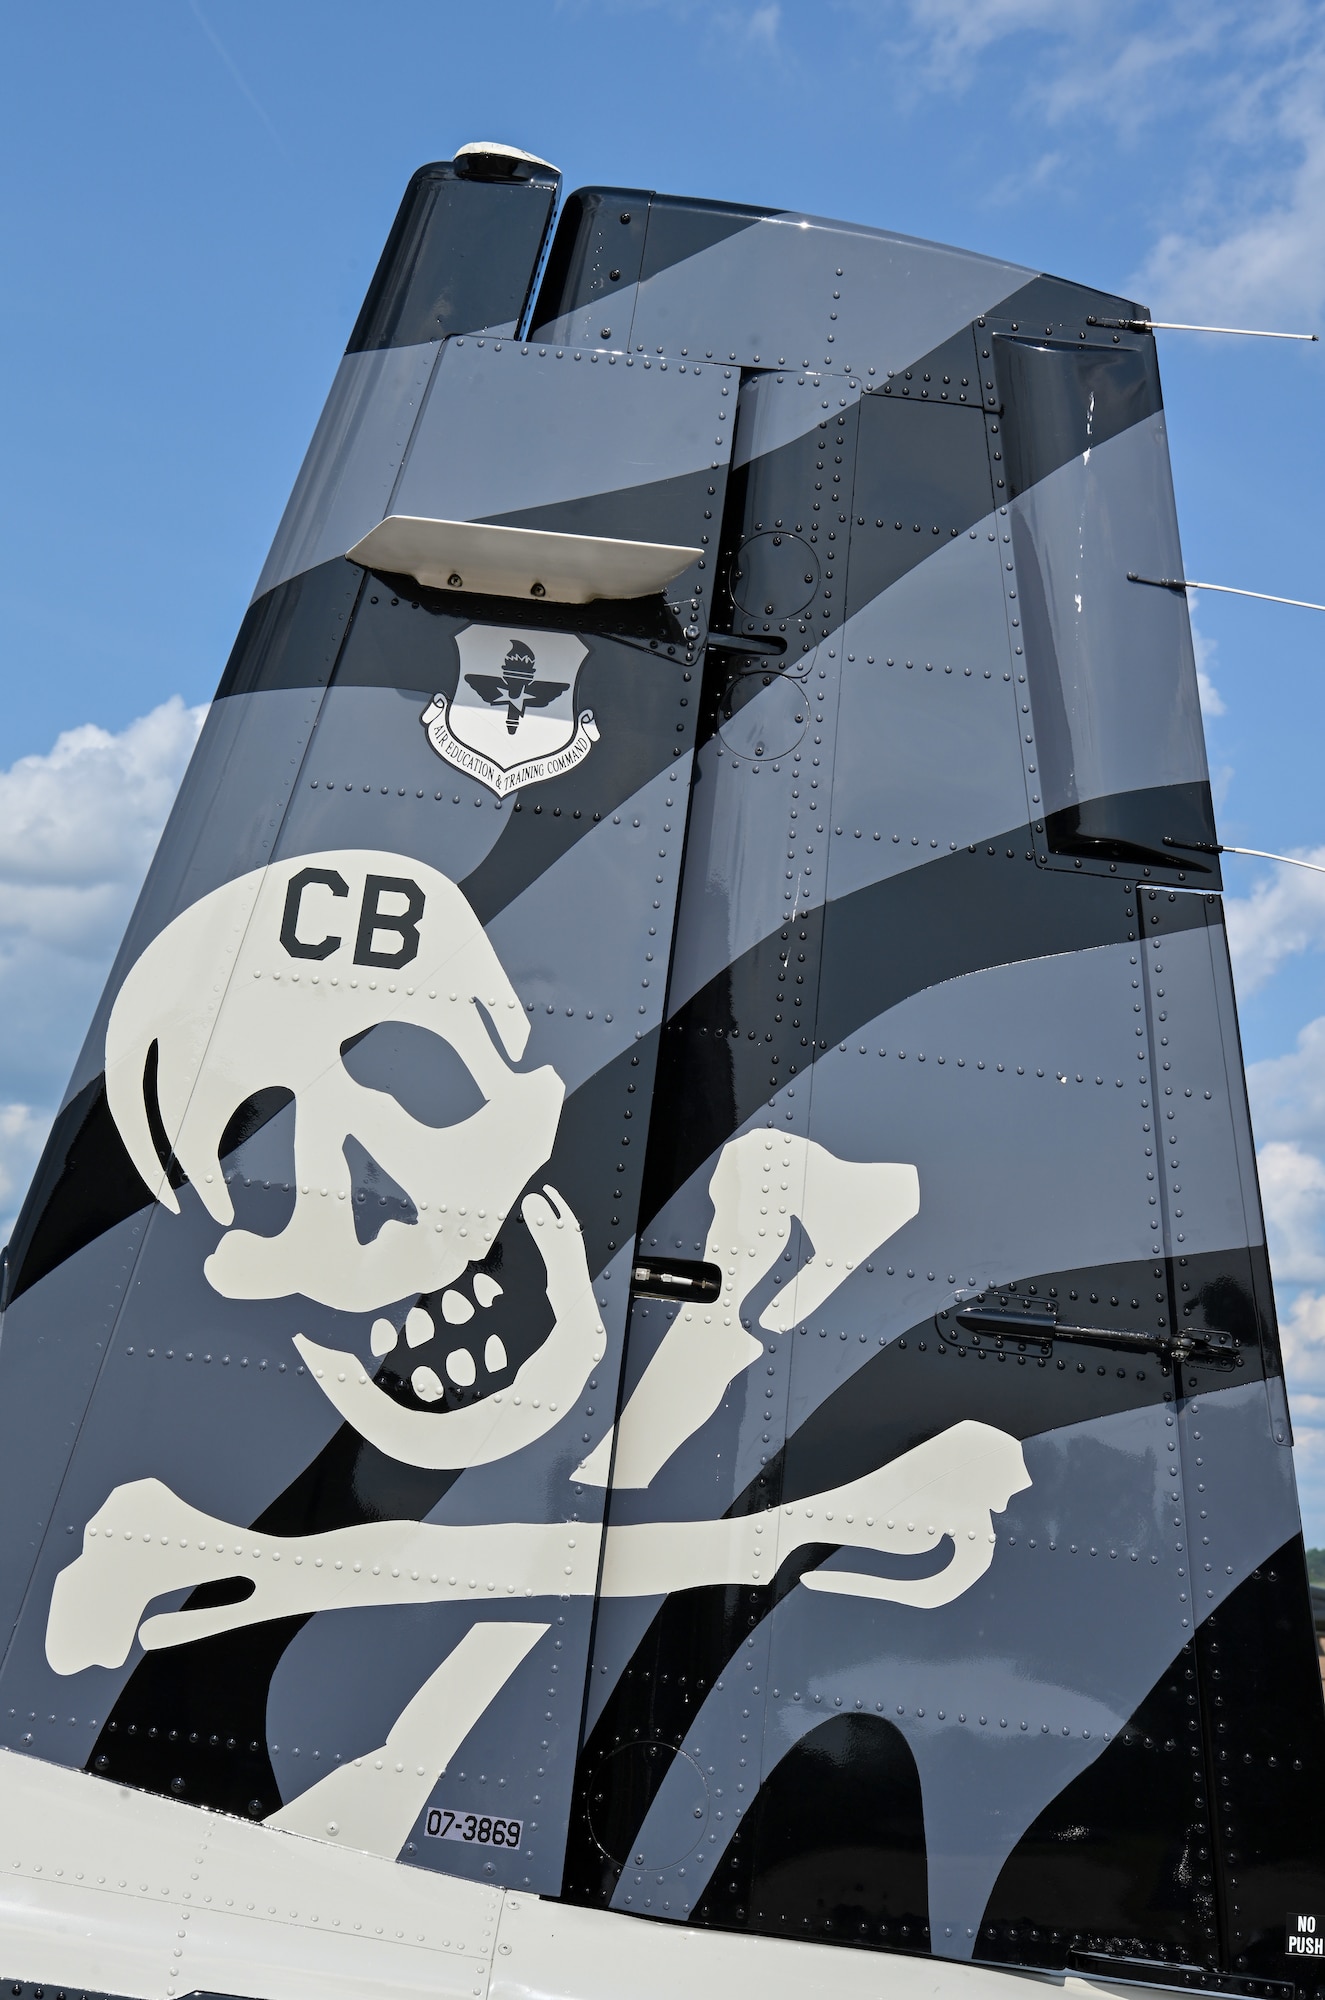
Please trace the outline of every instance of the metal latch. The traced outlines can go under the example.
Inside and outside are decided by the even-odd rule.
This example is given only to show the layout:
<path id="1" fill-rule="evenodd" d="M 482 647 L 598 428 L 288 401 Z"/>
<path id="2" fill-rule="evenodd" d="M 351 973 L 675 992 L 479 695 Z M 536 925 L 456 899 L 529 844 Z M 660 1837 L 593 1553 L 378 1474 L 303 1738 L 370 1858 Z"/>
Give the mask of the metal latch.
<path id="1" fill-rule="evenodd" d="M 1004 1338 L 1049 1342 L 1055 1340 L 1110 1346 L 1126 1350 L 1157 1353 L 1166 1359 L 1181 1362 L 1191 1359 L 1238 1366 L 1241 1344 L 1233 1334 L 1212 1329 L 1174 1331 L 1087 1327 L 1064 1323 L 1052 1311 L 1016 1311 L 982 1308 L 961 1308 L 954 1314 L 958 1325 L 973 1333 L 987 1332 Z M 948 1316 L 944 1313 L 936 1316 L 936 1324 Z"/>
<path id="2" fill-rule="evenodd" d="M 709 1302 L 718 1299 L 721 1289 L 721 1272 L 717 1266 L 706 1262 L 679 1260 L 658 1261 L 641 1259 L 632 1269 L 632 1290 L 636 1293 L 663 1299 Z"/>

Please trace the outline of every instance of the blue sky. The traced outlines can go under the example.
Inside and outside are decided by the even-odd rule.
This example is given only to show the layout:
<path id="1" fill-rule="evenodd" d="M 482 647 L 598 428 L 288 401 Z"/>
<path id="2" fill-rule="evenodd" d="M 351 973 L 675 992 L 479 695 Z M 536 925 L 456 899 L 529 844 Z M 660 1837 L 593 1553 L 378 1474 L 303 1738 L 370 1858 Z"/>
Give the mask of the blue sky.
<path id="1" fill-rule="evenodd" d="M 1325 7 L 1294 0 L 817 0 L 812 8 L 657 0 L 509 0 L 500 8 L 383 0 L 371 10 L 333 0 L 121 0 L 117 7 L 53 3 L 8 14 L 3 114 L 5 466 L 0 556 L 0 1218 L 17 1204 L 409 172 L 472 137 L 502 137 L 558 162 L 569 186 L 604 180 L 804 209 L 949 241 L 1140 297 L 1162 318 L 1325 329 Z M 1228 865 L 1240 1008 L 1290 1378 L 1308 1539 L 1325 1539 L 1325 877 L 1236 860 Z M 1325 600 L 1325 347 L 1164 335 L 1161 358 L 1188 575 Z M 1197 602 L 1210 755 L 1224 840 L 1325 859 L 1319 756 L 1325 713 L 1325 616 L 1207 595 Z"/>

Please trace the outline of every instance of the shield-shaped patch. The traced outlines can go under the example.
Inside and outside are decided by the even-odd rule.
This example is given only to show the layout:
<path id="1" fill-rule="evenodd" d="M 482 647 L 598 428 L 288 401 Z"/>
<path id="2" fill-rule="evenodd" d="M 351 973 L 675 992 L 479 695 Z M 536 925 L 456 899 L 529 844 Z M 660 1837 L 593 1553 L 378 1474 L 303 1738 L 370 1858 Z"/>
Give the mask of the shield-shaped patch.
<path id="1" fill-rule="evenodd" d="M 576 711 L 576 680 L 588 650 L 574 634 L 472 625 L 457 636 L 460 672 L 453 698 L 437 695 L 420 717 L 433 748 L 450 764 L 483 782 L 501 798 L 522 786 L 559 775 L 583 761 L 599 734 L 591 710 Z"/>

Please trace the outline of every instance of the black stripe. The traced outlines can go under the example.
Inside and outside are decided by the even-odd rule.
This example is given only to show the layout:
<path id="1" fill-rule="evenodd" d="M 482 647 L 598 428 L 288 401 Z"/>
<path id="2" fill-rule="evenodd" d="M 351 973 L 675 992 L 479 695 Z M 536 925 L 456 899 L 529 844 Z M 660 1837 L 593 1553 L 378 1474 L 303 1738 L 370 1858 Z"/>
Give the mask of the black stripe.
<path id="1" fill-rule="evenodd" d="M 1162 407 L 1154 336 L 1130 334 L 1116 346 L 1096 342 L 1070 345 L 1028 335 L 994 332 L 991 341 L 995 379 L 1002 411 L 1002 438 L 1008 497 L 1015 497 L 1068 463 L 1158 413 Z"/>
<path id="2" fill-rule="evenodd" d="M 841 1712 L 819 1720 L 778 1759 L 757 1791 L 689 1918 L 694 1925 L 807 1941 L 919 1952 L 929 1940 L 929 1891 L 922 1790 L 915 1755 L 901 1727 L 879 1714 Z"/>
<path id="3" fill-rule="evenodd" d="M 629 327 L 618 319 L 622 311 L 633 315 L 636 285 L 782 211 L 660 195 L 641 190 L 592 187 L 571 193 L 564 205 L 532 317 L 530 339 L 540 338 L 552 322 L 599 303 L 616 315 L 610 327 L 619 345 L 628 337 Z"/>
<path id="4" fill-rule="evenodd" d="M 98 1075 L 73 1097 L 57 1115 L 15 1225 L 6 1254 L 6 1289 L 1 1305 L 6 1305 L 87 1244 L 151 1202 L 150 1193 L 133 1165 L 109 1111 L 103 1076 Z"/>
<path id="5" fill-rule="evenodd" d="M 1002 1865 L 985 1908 L 975 1949 L 980 1960 L 1092 1971 L 1112 1980 L 1145 1977 L 1137 1965 L 1116 1960 L 1125 1939 L 1150 1960 L 1149 1975 L 1154 1984 L 1180 1983 L 1179 1965 L 1199 1964 L 1209 1955 L 1216 1925 L 1209 1867 L 1192 1868 L 1193 1854 L 1208 1854 L 1209 1830 L 1202 1761 L 1171 1754 L 1188 1740 L 1193 1710 L 1194 1647 L 1189 1639 L 1103 1751 L 1044 1806 Z M 1108 1939 L 1111 1968 L 1083 1964 L 1076 1954 Z M 1155 1783 L 1156 1750 L 1169 1749 L 1163 1784 Z M 1104 1853 L 1126 1857 L 1126 1866 L 1100 1866 Z M 1218 1976 L 1209 1971 L 1200 1984 L 1214 1987 Z M 1171 1954 L 1173 1970 L 1162 1963 Z"/>
<path id="6" fill-rule="evenodd" d="M 287 688 L 338 686 L 384 687 L 431 693 L 437 684 L 438 639 L 435 627 L 407 617 L 419 609 L 450 622 L 441 629 L 453 633 L 476 621 L 544 630 L 572 630 L 585 639 L 604 637 L 673 659 L 692 655 L 682 622 L 662 596 L 624 602 L 600 601 L 574 608 L 463 592 L 430 590 L 409 576 L 364 570 L 340 556 L 279 583 L 248 608 L 218 688 L 217 697 Z M 387 630 L 387 613 L 394 608 L 406 614 Z M 359 626 L 354 644 L 340 649 Z M 380 612 L 376 619 L 366 616 L 370 607 Z"/>
<path id="7" fill-rule="evenodd" d="M 692 538 L 716 484 L 713 470 L 708 465 L 688 472 L 599 493 L 551 501 L 482 518 L 498 525 L 570 534 L 693 546 Z M 680 577 L 669 589 L 677 590 L 686 579 Z"/>
<path id="8" fill-rule="evenodd" d="M 347 347 L 348 353 L 428 342 L 451 335 L 520 321 L 553 214 L 559 178 L 552 170 L 540 170 L 526 178 L 480 180 L 460 174 L 450 161 L 421 167 L 410 180 Z"/>
<path id="9" fill-rule="evenodd" d="M 68 1983 L 57 1989 L 52 1981 L 44 1983 L 0 1978 L 0 1989 L 20 2000 L 116 2000 L 116 1996 L 107 1995 L 92 1989 Z M 192 1989 L 182 2000 L 236 2000 L 236 1996 L 224 1995 L 208 1989 Z"/>
<path id="10" fill-rule="evenodd" d="M 919 402 L 953 406 L 982 407 L 983 397 L 975 338 L 977 328 L 969 323 L 904 368 L 890 371 L 882 386 L 883 396 Z"/>
<path id="11" fill-rule="evenodd" d="M 1165 880 L 1193 878 L 1195 886 L 1218 889 L 1222 882 L 1217 854 L 1207 851 L 1217 842 L 1210 783 L 1201 780 L 1146 788 L 1091 798 L 1049 814 L 1036 833 L 1052 854 L 1148 872 L 1158 871 Z M 1049 729 L 1040 725 L 1041 758 L 1047 762 L 1043 745 Z M 1062 694 L 1055 674 L 1050 682 L 1049 695 Z"/>
<path id="12" fill-rule="evenodd" d="M 325 686 L 330 682 L 365 573 L 339 556 L 278 584 L 253 603 L 245 614 L 217 690 L 216 699 L 274 689 Z"/>
<path id="13" fill-rule="evenodd" d="M 994 501 L 984 424 L 977 411 L 938 404 L 930 406 L 873 393 L 861 398 L 846 611 L 853 616 L 928 556 L 990 514 Z"/>
<path id="14" fill-rule="evenodd" d="M 871 1358 L 810 1414 L 727 1512 L 737 1518 L 768 1504 L 791 1502 L 862 1477 L 966 1418 L 987 1423 L 1022 1440 L 1070 1425 L 1161 1401 L 1172 1381 L 1172 1366 L 1158 1354 L 1059 1341 L 1045 1357 L 1042 1337 L 972 1336 L 958 1326 L 946 1301 L 942 1313 L 918 1323 Z M 1129 1260 L 1012 1278 L 978 1300 L 1014 1312 L 1056 1310 L 1065 1324 L 1080 1321 L 1108 1332 L 1162 1331 L 1172 1326 L 1176 1280 L 1185 1280 L 1194 1317 L 1180 1320 L 1186 1331 L 1214 1327 L 1233 1334 L 1239 1345 L 1229 1363 L 1186 1363 L 1203 1392 L 1260 1379 L 1265 1371 L 1254 1288 L 1253 1251 L 1236 1246 L 1183 1258 L 1180 1269 L 1164 1259 Z"/>
<path id="15" fill-rule="evenodd" d="M 1090 325 L 1091 318 L 1106 321 L 1148 317 L 1146 308 L 1134 301 L 1043 273 L 1031 279 L 991 307 L 975 323 L 980 328 L 990 321 L 1017 322 L 1017 331 L 1032 336 L 1045 336 L 1085 342 L 1111 337 L 1107 331 Z"/>
<path id="16" fill-rule="evenodd" d="M 736 603 L 731 564 L 720 560 L 715 581 L 702 742 L 719 727 L 726 691 L 743 662 L 720 647 L 723 632 L 757 642 L 765 633 L 786 651 L 745 664 L 794 673 L 810 652 L 927 558 L 989 516 L 995 502 L 984 425 L 977 408 L 905 400 L 888 385 L 829 415 L 786 443 L 734 468 L 729 481 L 721 547 L 749 560 L 760 573 L 762 604 Z M 974 356 L 969 328 L 962 335 Z"/>

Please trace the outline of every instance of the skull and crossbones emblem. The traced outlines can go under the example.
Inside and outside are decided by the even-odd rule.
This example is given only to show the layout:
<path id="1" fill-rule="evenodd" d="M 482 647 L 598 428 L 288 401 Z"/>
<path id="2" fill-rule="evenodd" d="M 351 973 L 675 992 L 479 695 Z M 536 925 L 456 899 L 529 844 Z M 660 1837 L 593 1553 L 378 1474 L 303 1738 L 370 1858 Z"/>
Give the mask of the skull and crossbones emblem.
<path id="1" fill-rule="evenodd" d="M 375 850 L 333 850 L 284 860 L 233 879 L 186 908 L 143 952 L 120 987 L 106 1030 L 107 1101 L 133 1164 L 160 1205 L 178 1214 L 183 1179 L 222 1232 L 203 1267 L 211 1287 L 229 1300 L 300 1298 L 373 1318 L 368 1343 L 376 1361 L 427 1345 L 442 1322 L 474 1315 L 455 1285 L 465 1274 L 481 1306 L 502 1290 L 482 1267 L 517 1211 L 542 1261 L 552 1328 L 512 1375 L 468 1401 L 445 1400 L 440 1375 L 422 1356 L 411 1373 L 412 1398 L 386 1392 L 358 1352 L 291 1334 L 311 1379 L 347 1424 L 389 1457 L 414 1466 L 460 1470 L 504 1459 L 540 1441 L 568 1416 L 608 1346 L 578 1219 L 554 1186 L 536 1184 L 552 1154 L 565 1092 L 553 1066 L 522 1067 L 531 1032 L 520 997 L 462 890 L 427 864 Z M 489 1568 L 522 1596 L 648 1595 L 709 1581 L 757 1580 L 811 1531 L 770 1515 L 575 1532 L 552 1520 L 458 1525 L 402 1520 L 306 1537 L 307 1548 L 266 1546 L 245 1529 L 202 1515 L 155 1479 L 117 1485 L 85 1529 L 81 1554 L 57 1576 L 47 1620 L 47 1660 L 61 1674 L 123 1663 L 136 1639 L 150 1650 L 298 1610 L 450 1599 L 460 1575 Z M 783 1252 L 794 1216 L 813 1252 L 758 1323 L 777 1336 L 825 1301 L 859 1261 L 918 1212 L 921 1192 L 914 1166 L 840 1160 L 812 1141 L 750 1130 L 724 1147 L 709 1182 L 711 1253 L 724 1275 L 714 1312 L 679 1312 L 621 1414 L 571 1475 L 585 1489 L 614 1482 L 644 1489 L 763 1350 L 741 1321 L 740 1305 Z M 949 1602 L 986 1571 L 994 1552 L 992 1518 L 1028 1480 L 1020 1445 L 1000 1431 L 968 1420 L 821 1501 L 818 1518 L 839 1520 L 843 1550 L 904 1551 L 897 1516 L 921 1506 L 954 1551 L 945 1568 L 912 1579 L 835 1566 L 802 1577 L 807 1587 L 925 1607 Z M 293 1097 L 294 1207 L 283 1227 L 266 1236 L 239 1225 L 223 1162 L 223 1140 L 238 1107 L 275 1088 Z M 479 1108 L 441 1128 L 351 1074 L 349 1052 L 388 1022 L 441 1038 L 473 1084 Z M 510 1642 L 484 1639 L 481 1619 L 417 1695 L 397 1727 L 433 1730 L 444 1763 L 449 1739 L 433 1713 L 481 1714 L 546 1626 L 507 1627 Z M 363 1148 L 401 1188 L 409 1210 L 360 1238 L 347 1147 Z M 153 1599 L 251 1569 L 256 1587 L 244 1600 L 147 1617 Z M 374 1837 L 384 1853 L 411 1819 L 397 1812 Z M 149 1531 L 111 1532 L 130 1515 Z"/>

